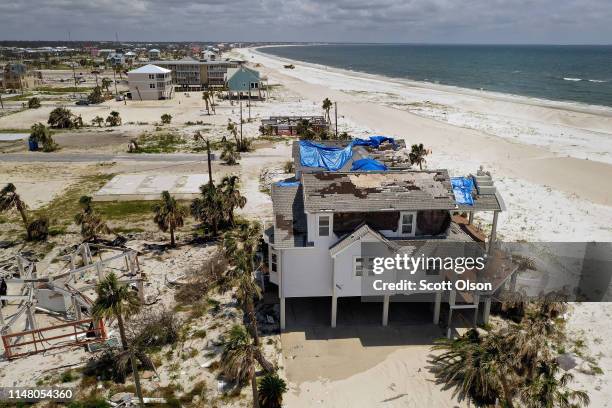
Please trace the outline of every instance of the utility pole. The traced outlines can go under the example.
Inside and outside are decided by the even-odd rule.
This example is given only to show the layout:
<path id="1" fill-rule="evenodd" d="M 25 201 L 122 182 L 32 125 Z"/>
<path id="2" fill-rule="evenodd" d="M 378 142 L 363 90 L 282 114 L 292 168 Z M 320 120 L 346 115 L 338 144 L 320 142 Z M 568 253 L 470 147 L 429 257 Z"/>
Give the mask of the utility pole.
<path id="1" fill-rule="evenodd" d="M 248 100 L 248 118 L 250 124 L 251 118 L 251 90 L 249 87 Z"/>
<path id="2" fill-rule="evenodd" d="M 242 104 L 242 100 L 240 97 L 240 141 L 242 145 L 243 135 L 243 124 L 242 126 L 243 118 Z M 240 150 L 240 147 L 237 146 L 238 150 Z"/>
<path id="3" fill-rule="evenodd" d="M 336 140 L 338 137 L 338 124 L 337 107 L 337 102 L 334 102 L 335 118 L 335 134 Z"/>
<path id="4" fill-rule="evenodd" d="M 112 67 L 113 71 L 114 84 L 115 90 L 115 96 L 118 95 L 117 87 L 116 76 L 116 71 L 114 66 Z"/>
<path id="5" fill-rule="evenodd" d="M 212 189 L 213 185 L 212 174 L 211 159 L 210 142 L 207 136 L 206 141 L 207 156 L 208 162 L 209 184 L 209 185 Z"/>
<path id="6" fill-rule="evenodd" d="M 0 106 L 3 110 L 4 108 L 2 98 L 1 92 L 0 94 Z"/>

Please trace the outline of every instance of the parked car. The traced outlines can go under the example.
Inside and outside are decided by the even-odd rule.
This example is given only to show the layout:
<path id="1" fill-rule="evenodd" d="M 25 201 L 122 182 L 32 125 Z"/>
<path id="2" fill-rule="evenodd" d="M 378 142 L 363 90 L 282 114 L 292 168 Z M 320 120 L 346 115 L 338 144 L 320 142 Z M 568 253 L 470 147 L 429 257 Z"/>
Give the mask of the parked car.
<path id="1" fill-rule="evenodd" d="M 76 102 L 76 105 L 83 106 L 88 106 L 90 104 L 88 100 L 86 99 L 81 99 Z"/>

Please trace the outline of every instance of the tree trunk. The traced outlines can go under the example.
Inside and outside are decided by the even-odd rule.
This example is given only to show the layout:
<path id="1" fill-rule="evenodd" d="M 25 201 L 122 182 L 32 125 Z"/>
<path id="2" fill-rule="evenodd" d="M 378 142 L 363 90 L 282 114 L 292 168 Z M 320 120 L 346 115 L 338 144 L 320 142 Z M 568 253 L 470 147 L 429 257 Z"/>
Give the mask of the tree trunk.
<path id="1" fill-rule="evenodd" d="M 114 309 L 114 313 L 117 318 L 122 346 L 123 350 L 128 350 L 128 344 L 125 332 L 124 322 L 123 320 L 123 316 L 115 310 Z"/>
<path id="2" fill-rule="evenodd" d="M 27 228 L 28 224 L 28 220 L 27 215 L 24 204 L 23 204 L 19 198 L 17 200 L 16 207 L 19 213 L 26 228 Z"/>
<path id="3" fill-rule="evenodd" d="M 212 173 L 211 160 L 210 142 L 207 138 L 206 140 L 207 158 L 208 163 L 209 181 L 209 186 L 212 187 L 213 185 Z"/>
<path id="4" fill-rule="evenodd" d="M 258 348 L 257 347 L 255 354 L 255 358 L 257 361 L 261 366 L 267 373 L 271 373 L 275 371 L 273 364 L 268 361 L 263 355 L 260 349 Z"/>
<path id="5" fill-rule="evenodd" d="M 253 342 L 255 346 L 259 347 L 260 343 L 258 333 L 256 316 L 253 301 L 249 294 L 249 299 L 245 300 L 245 305 L 246 313 L 249 318 L 250 322 L 251 334 L 253 338 Z"/>
<path id="6" fill-rule="evenodd" d="M 130 350 L 130 357 L 131 365 L 135 383 L 136 393 L 139 399 L 139 403 L 141 408 L 144 408 L 144 403 L 141 386 L 139 374 L 137 366 L 136 359 L 134 355 L 133 350 Z"/>
<path id="7" fill-rule="evenodd" d="M 251 382 L 253 397 L 253 407 L 255 408 L 259 408 L 258 395 L 257 383 L 255 373 L 255 368 L 252 366 L 250 369 L 250 374 Z"/>
<path id="8" fill-rule="evenodd" d="M 170 242 L 171 247 L 175 247 L 175 239 L 174 228 L 172 227 L 170 227 L 170 231 L 171 243 Z"/>

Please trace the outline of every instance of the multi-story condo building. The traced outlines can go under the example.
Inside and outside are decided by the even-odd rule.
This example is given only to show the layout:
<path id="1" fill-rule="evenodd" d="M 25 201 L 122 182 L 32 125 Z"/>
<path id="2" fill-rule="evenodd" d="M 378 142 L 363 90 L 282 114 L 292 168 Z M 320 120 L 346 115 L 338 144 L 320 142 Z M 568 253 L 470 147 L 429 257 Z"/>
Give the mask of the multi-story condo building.
<path id="1" fill-rule="evenodd" d="M 128 72 L 128 80 L 130 92 L 132 100 L 150 100 L 169 99 L 173 97 L 173 89 L 171 71 L 161 67 L 149 64 L 139 68 L 132 70 Z"/>
<path id="2" fill-rule="evenodd" d="M 230 60 L 200 61 L 187 57 L 180 60 L 168 60 L 152 61 L 151 63 L 171 70 L 173 83 L 178 91 L 201 91 L 210 87 L 215 88 L 222 88 L 225 84 L 225 76 L 229 68 L 238 68 L 242 63 L 242 61 Z"/>

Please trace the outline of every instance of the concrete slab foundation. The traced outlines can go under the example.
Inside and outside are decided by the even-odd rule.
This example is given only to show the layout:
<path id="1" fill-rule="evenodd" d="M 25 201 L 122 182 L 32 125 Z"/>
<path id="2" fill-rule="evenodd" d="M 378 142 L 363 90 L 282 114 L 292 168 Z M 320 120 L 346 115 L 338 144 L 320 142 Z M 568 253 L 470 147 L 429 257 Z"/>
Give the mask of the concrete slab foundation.
<path id="1" fill-rule="evenodd" d="M 166 175 L 125 174 L 116 176 L 97 192 L 93 196 L 93 201 L 122 201 L 145 200 L 159 200 L 162 191 L 168 191 L 177 199 L 192 199 L 198 196 L 200 192 L 199 187 L 208 182 L 208 174 Z"/>

